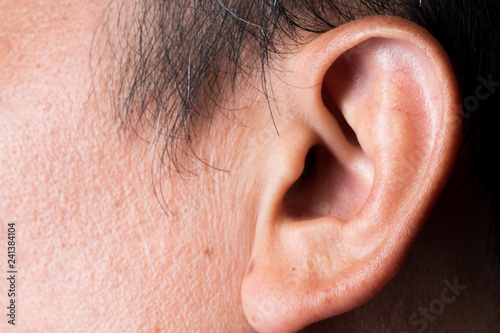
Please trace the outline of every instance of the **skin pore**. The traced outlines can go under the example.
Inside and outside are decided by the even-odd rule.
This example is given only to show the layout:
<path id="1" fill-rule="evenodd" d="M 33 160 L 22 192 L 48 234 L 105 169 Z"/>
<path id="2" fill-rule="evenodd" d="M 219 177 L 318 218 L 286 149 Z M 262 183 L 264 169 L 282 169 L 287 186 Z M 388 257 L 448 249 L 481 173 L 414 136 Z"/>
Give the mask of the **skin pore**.
<path id="1" fill-rule="evenodd" d="M 285 89 L 292 79 L 285 71 L 272 79 L 281 113 L 275 122 L 280 126 L 280 137 L 276 133 L 265 97 L 255 87 L 260 77 L 238 82 L 236 93 L 227 99 L 226 111 L 215 112 L 212 120 L 198 122 L 193 148 L 197 156 L 181 156 L 180 160 L 191 172 L 178 172 L 165 166 L 157 174 L 157 151 L 135 135 L 125 135 L 118 126 L 105 84 L 96 84 L 89 61 L 96 31 L 108 1 L 75 2 L 67 1 L 18 1 L 0 3 L 0 24 L 0 234 L 4 235 L 6 221 L 17 220 L 19 251 L 19 330 L 28 332 L 189 331 L 218 332 L 253 332 L 241 306 L 241 286 L 251 254 L 262 193 L 264 168 L 260 157 L 281 145 L 281 138 L 293 135 L 301 122 L 294 112 L 293 88 Z M 489 272 L 488 249 L 489 218 L 477 184 L 464 181 L 462 166 L 458 167 L 411 250 L 401 271 L 383 291 L 367 304 L 331 320 L 311 327 L 310 331 L 369 332 L 415 332 L 408 322 L 408 317 L 440 296 L 447 280 L 456 279 L 468 288 L 442 314 L 429 321 L 428 332 L 495 332 L 494 322 L 489 322 L 496 300 L 487 290 Z M 0 290 L 7 290 L 7 281 L 1 279 Z M 0 331 L 7 331 L 8 325 L 1 320 Z M 7 295 L 1 292 L 0 303 L 5 304 Z"/>

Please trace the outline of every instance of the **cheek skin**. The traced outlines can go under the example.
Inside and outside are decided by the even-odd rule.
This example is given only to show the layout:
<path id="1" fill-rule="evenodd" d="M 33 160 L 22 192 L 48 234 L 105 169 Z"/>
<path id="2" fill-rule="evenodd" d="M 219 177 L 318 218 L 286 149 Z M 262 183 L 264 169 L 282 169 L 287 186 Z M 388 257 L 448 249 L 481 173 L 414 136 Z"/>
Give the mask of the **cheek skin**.
<path id="1" fill-rule="evenodd" d="M 0 144 L 0 222 L 2 235 L 7 221 L 17 220 L 21 277 L 18 286 L 25 296 L 21 301 L 19 329 L 26 331 L 47 331 L 70 330 L 75 332 L 96 331 L 171 331 L 189 328 L 204 331 L 249 331 L 240 306 L 240 283 L 249 257 L 253 224 L 246 222 L 252 214 L 245 210 L 245 193 L 232 177 L 209 168 L 199 171 L 194 180 L 165 172 L 161 185 L 167 203 L 175 215 L 166 216 L 159 204 L 151 183 L 151 158 L 143 142 L 135 137 L 120 139 L 110 110 L 98 91 L 87 101 L 91 81 L 88 60 L 94 30 L 105 4 L 88 4 L 76 6 L 61 2 L 61 7 L 51 9 L 58 19 L 43 20 L 32 33 L 32 40 L 12 40 L 8 58 L 1 58 L 2 72 L 0 83 L 0 142 L 8 144 Z M 227 142 L 207 142 L 207 146 L 225 145 L 226 149 L 207 152 L 205 157 L 215 164 L 231 167 Z M 0 281 L 0 290 L 6 290 L 6 279 Z M 63 17 L 71 17 L 76 24 L 69 24 Z M 6 323 L 1 321 L 0 331 L 7 330 Z M 11 26 L 22 24 L 12 19 Z M 14 13 L 20 8 L 9 8 Z"/>

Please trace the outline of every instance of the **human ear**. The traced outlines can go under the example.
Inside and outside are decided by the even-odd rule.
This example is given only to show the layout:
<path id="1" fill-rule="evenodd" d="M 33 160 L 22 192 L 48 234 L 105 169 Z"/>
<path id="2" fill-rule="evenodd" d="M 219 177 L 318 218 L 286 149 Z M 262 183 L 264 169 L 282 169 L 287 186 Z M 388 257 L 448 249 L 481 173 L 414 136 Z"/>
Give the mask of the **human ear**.
<path id="1" fill-rule="evenodd" d="M 461 138 L 460 97 L 453 70 L 442 47 L 426 30 L 411 22 L 396 17 L 374 16 L 346 24 L 316 38 L 287 60 L 292 69 L 287 82 L 274 90 L 279 104 L 281 95 L 290 99 L 280 107 L 293 109 L 294 120 L 280 132 L 279 138 L 272 142 L 262 155 L 261 190 L 252 254 L 242 286 L 242 302 L 248 321 L 258 332 L 293 332 L 315 322 L 352 310 L 374 297 L 399 270 L 411 245 L 421 228 L 453 169 Z"/>

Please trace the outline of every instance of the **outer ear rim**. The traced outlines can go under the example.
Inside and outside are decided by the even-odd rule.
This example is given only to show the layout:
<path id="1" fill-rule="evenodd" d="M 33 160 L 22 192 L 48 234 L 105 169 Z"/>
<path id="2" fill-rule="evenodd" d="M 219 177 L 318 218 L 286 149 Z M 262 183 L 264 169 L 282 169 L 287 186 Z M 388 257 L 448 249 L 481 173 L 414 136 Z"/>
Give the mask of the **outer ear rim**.
<path id="1" fill-rule="evenodd" d="M 369 39 L 378 37 L 398 40 L 409 41 L 432 60 L 448 58 L 447 54 L 437 39 L 436 39 L 423 27 L 415 23 L 399 17 L 384 15 L 378 15 L 376 16 L 369 16 L 353 21 L 347 23 L 318 36 L 314 39 L 314 43 L 310 43 L 304 46 L 300 52 L 304 52 L 308 54 L 302 57 L 304 61 L 299 65 L 306 69 L 305 72 L 311 73 L 310 77 L 315 77 L 323 79 L 322 73 L 326 73 L 331 63 L 322 59 L 336 59 L 346 51 L 351 49 Z M 444 72 L 438 71 L 441 77 L 455 75 L 451 62 L 448 62 L 447 70 Z M 334 33 L 337 43 L 331 44 L 332 36 Z M 321 84 L 321 82 L 316 82 L 313 84 Z"/>

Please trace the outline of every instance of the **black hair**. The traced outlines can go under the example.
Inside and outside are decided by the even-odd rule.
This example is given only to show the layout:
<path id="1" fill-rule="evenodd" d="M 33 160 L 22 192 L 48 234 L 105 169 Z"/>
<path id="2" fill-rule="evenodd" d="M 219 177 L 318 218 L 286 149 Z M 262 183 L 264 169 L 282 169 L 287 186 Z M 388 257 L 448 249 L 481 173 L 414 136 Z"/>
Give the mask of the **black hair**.
<path id="1" fill-rule="evenodd" d="M 272 68 L 272 60 L 288 52 L 304 42 L 300 37 L 302 32 L 323 33 L 343 23 L 368 15 L 395 15 L 411 20 L 424 27 L 440 41 L 453 63 L 464 101 L 464 159 L 461 163 L 470 163 L 471 175 L 482 180 L 486 194 L 492 203 L 496 243 L 492 257 L 500 263 L 500 223 L 498 211 L 500 195 L 500 180 L 498 176 L 500 156 L 500 100 L 493 86 L 487 99 L 477 97 L 476 87 L 484 81 L 500 81 L 499 62 L 500 33 L 494 22 L 500 19 L 500 2 L 496 0 L 224 0 L 141 0 L 132 10 L 131 18 L 124 29 L 123 57 L 119 57 L 117 66 L 119 79 L 113 93 L 117 116 L 124 128 L 139 133 L 149 128 L 151 135 L 145 139 L 159 147 L 161 163 L 170 163 L 180 172 L 183 167 L 176 162 L 178 154 L 189 153 L 190 143 L 196 135 L 196 123 L 205 119 L 209 120 L 214 112 L 223 112 L 216 107 L 225 89 L 236 89 L 236 80 L 249 76 L 262 75 L 262 93 L 269 93 L 264 73 Z"/>

